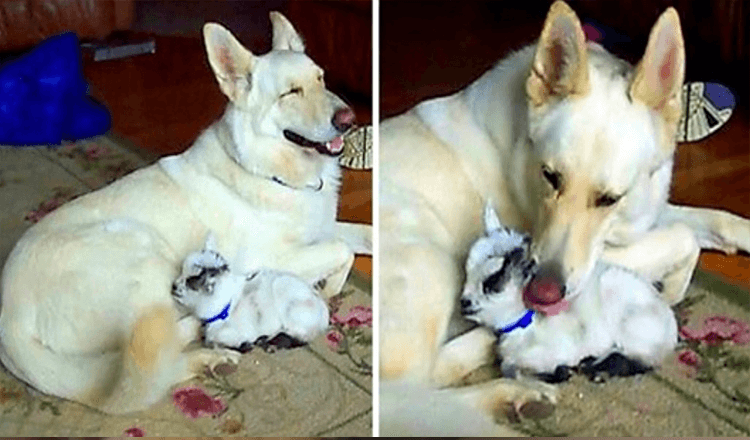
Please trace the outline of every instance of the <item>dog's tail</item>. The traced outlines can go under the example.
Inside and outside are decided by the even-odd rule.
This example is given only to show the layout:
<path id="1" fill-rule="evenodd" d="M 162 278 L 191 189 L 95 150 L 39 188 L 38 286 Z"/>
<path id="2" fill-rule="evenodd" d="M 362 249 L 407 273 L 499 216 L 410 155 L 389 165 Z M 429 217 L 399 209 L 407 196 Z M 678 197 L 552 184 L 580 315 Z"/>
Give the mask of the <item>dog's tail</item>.
<path id="1" fill-rule="evenodd" d="M 660 224 L 665 225 L 683 223 L 692 229 L 701 248 L 719 250 L 732 255 L 739 250 L 750 253 L 750 220 L 726 211 L 713 209 L 671 205 L 667 205 L 660 218 Z"/>
<path id="2" fill-rule="evenodd" d="M 471 406 L 453 389 L 439 390 L 413 384 L 381 382 L 379 393 L 380 399 L 379 410 L 379 435 L 384 436 L 471 437 L 475 436 L 492 437 L 518 437 L 524 435 L 507 426 L 497 424 L 485 413 Z"/>

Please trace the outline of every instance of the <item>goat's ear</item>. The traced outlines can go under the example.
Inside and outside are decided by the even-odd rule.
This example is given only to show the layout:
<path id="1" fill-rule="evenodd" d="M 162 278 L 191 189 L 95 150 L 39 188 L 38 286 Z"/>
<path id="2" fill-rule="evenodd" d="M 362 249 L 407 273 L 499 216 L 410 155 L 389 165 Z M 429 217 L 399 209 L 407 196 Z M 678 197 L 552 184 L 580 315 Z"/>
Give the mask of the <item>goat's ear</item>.
<path id="1" fill-rule="evenodd" d="M 684 42 L 679 17 L 675 9 L 670 7 L 660 16 L 651 31 L 645 54 L 637 66 L 629 90 L 631 100 L 638 101 L 659 112 L 668 123 L 676 123 L 681 115 L 681 95 L 685 71 L 685 57 Z"/>
<path id="2" fill-rule="evenodd" d="M 217 252 L 217 249 L 216 238 L 214 233 L 213 231 L 209 231 L 206 237 L 204 245 L 204 250 Z"/>
<path id="3" fill-rule="evenodd" d="M 288 50 L 298 52 L 305 52 L 304 42 L 289 20 L 279 12 L 273 11 L 270 15 L 273 30 L 272 45 L 272 50 Z"/>
<path id="4" fill-rule="evenodd" d="M 489 200 L 485 206 L 483 219 L 484 220 L 485 232 L 488 234 L 493 231 L 502 227 L 498 216 L 490 201 Z"/>
<path id="5" fill-rule="evenodd" d="M 206 23 L 203 29 L 204 39 L 210 65 L 222 91 L 231 101 L 235 101 L 243 91 L 248 90 L 250 86 L 250 77 L 255 59 L 254 55 L 248 50 L 224 27 L 215 23 Z"/>
<path id="6" fill-rule="evenodd" d="M 587 53 L 585 37 L 578 18 L 573 10 L 564 1 L 556 1 L 550 8 L 540 37 L 537 44 L 534 58 L 526 85 L 527 95 L 532 105 L 537 106 L 547 103 L 550 98 L 586 94 L 589 88 Z"/>

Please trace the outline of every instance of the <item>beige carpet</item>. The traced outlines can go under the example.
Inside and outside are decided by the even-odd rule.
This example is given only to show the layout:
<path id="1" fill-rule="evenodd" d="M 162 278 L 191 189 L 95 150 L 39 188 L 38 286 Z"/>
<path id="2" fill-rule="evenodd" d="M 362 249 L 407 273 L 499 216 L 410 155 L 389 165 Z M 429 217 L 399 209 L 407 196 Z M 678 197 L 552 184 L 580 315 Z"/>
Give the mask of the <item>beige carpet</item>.
<path id="1" fill-rule="evenodd" d="M 341 294 L 331 300 L 332 322 L 329 332 L 306 347 L 269 353 L 256 349 L 244 355 L 237 369 L 222 369 L 176 387 L 174 393 L 146 412 L 125 416 L 106 416 L 82 405 L 35 393 L 4 371 L 0 369 L 0 436 L 227 436 L 370 436 L 372 431 L 371 284 L 353 274 Z M 153 160 L 135 151 L 127 142 L 112 136 L 103 136 L 55 148 L 39 147 L 22 149 L 0 146 L 0 266 L 4 262 L 13 245 L 25 230 L 47 213 L 66 201 L 97 188 Z"/>

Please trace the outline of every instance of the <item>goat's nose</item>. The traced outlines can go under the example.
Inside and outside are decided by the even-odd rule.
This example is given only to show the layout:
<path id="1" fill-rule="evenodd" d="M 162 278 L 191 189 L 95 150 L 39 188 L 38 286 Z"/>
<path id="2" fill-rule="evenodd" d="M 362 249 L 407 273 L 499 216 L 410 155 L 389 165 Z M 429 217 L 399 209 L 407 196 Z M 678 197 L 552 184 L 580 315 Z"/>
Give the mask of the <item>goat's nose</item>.
<path id="1" fill-rule="evenodd" d="M 343 133 L 353 126 L 356 118 L 355 114 L 349 107 L 344 107 L 337 110 L 334 114 L 332 120 L 332 124 L 338 131 Z"/>

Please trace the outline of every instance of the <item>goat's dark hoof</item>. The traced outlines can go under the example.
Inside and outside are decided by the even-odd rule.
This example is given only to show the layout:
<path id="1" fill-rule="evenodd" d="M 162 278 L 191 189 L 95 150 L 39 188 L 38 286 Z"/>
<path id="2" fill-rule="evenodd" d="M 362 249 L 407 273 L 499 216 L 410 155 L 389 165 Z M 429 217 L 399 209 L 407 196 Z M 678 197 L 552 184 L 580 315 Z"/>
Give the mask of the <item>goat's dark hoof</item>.
<path id="1" fill-rule="evenodd" d="M 556 367 L 553 373 L 538 373 L 537 378 L 547 383 L 556 384 L 565 382 L 570 379 L 572 375 L 570 367 L 564 365 L 560 365 Z"/>
<path id="2" fill-rule="evenodd" d="M 585 359 L 578 365 L 578 371 L 589 378 L 589 380 L 600 383 L 611 377 L 624 377 L 647 373 L 653 369 L 640 361 L 626 357 L 620 353 L 613 353 L 603 359 L 598 361 L 591 357 Z"/>

